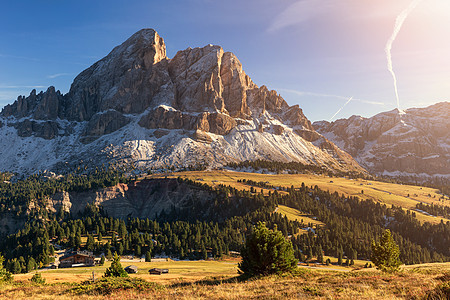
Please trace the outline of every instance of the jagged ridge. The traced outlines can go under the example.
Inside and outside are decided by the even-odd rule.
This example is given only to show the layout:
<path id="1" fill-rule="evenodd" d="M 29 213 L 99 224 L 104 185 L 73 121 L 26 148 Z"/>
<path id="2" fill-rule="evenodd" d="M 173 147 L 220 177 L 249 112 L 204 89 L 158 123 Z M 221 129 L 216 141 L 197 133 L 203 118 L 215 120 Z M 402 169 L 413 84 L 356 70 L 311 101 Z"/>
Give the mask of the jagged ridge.
<path id="1" fill-rule="evenodd" d="M 38 94 L 33 90 L 28 98 L 20 96 L 12 105 L 7 105 L 0 114 L 2 146 L 10 145 L 2 153 L 4 170 L 28 172 L 40 169 L 55 169 L 89 160 L 95 165 L 110 162 L 148 167 L 186 166 L 201 163 L 216 166 L 232 161 L 263 159 L 300 162 L 326 166 L 331 169 L 346 171 L 364 171 L 351 157 L 317 133 L 298 106 L 289 106 L 280 95 L 264 86 L 258 87 L 243 70 L 241 64 L 235 55 L 213 45 L 180 51 L 171 59 L 167 58 L 164 40 L 153 29 L 143 29 L 115 48 L 105 57 L 78 75 L 67 94 L 63 95 L 52 87 Z M 34 152 L 36 148 L 41 150 L 39 155 Z"/>
<path id="2" fill-rule="evenodd" d="M 421 177 L 436 176 L 450 177 L 450 102 L 443 102 L 424 108 L 412 108 L 405 111 L 394 110 L 378 114 L 370 118 L 365 118 L 358 116 L 353 116 L 348 119 L 341 119 L 330 123 L 326 121 L 315 122 L 314 127 L 328 139 L 353 156 L 359 163 L 370 171 L 379 175 L 400 176 L 417 176 Z"/>

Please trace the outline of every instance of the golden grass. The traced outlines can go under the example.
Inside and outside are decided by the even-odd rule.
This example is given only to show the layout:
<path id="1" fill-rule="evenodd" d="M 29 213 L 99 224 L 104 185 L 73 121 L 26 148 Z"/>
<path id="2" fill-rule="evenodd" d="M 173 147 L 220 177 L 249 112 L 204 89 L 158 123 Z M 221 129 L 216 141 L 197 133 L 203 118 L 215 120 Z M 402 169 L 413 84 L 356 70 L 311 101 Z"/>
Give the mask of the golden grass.
<path id="1" fill-rule="evenodd" d="M 157 174 L 149 175 L 148 178 L 175 178 L 179 177 L 186 178 L 213 186 L 221 184 L 228 185 L 241 190 L 250 190 L 251 186 L 236 181 L 238 180 L 247 179 L 259 182 L 267 182 L 274 186 L 294 187 L 299 188 L 303 182 L 308 186 L 317 186 L 332 193 L 336 192 L 349 196 L 356 196 L 362 199 L 368 199 L 389 205 L 401 206 L 402 208 L 411 210 L 415 209 L 415 205 L 420 202 L 450 206 L 450 200 L 447 196 L 444 201 L 438 200 L 443 196 L 435 189 L 417 186 L 396 184 L 374 181 L 358 179 L 354 180 L 340 177 L 330 177 L 323 175 L 295 174 L 280 174 L 276 175 L 229 171 L 190 171 L 165 174 Z M 438 223 L 443 219 L 445 223 L 450 220 L 445 218 L 429 216 L 420 212 L 416 211 L 416 215 L 419 221 L 423 222 Z M 265 194 L 269 193 L 269 189 L 264 189 Z M 260 192 L 260 187 L 256 189 Z"/>
<path id="2" fill-rule="evenodd" d="M 189 281 L 198 280 L 207 276 L 229 276 L 237 274 L 237 265 L 240 259 L 231 259 L 215 261 L 174 261 L 170 260 L 166 262 L 142 262 L 138 260 L 126 260 L 122 259 L 121 263 L 123 267 L 130 265 L 134 265 L 138 267 L 138 273 L 130 276 L 142 278 L 154 282 L 164 282 L 181 279 Z M 110 266 L 110 262 L 106 261 L 104 266 L 87 267 L 77 268 L 65 268 L 41 271 L 42 276 L 47 283 L 70 282 L 80 282 L 92 278 L 93 271 L 96 277 L 102 276 L 106 269 Z M 165 268 L 169 269 L 169 274 L 161 275 L 149 275 L 148 270 L 154 268 Z M 20 274 L 13 276 L 18 280 L 27 280 L 31 278 L 34 272 L 26 274 Z"/>
<path id="3" fill-rule="evenodd" d="M 409 266 L 403 267 L 401 272 L 397 274 L 385 274 L 373 269 L 366 269 L 343 272 L 327 270 L 314 270 L 300 269 L 296 275 L 274 276 L 241 281 L 237 276 L 235 270 L 231 270 L 224 266 L 228 262 L 203 261 L 199 262 L 174 262 L 158 263 L 161 267 L 169 266 L 174 275 L 185 276 L 190 273 L 196 273 L 192 278 L 187 277 L 149 276 L 144 279 L 149 281 L 158 282 L 163 288 L 139 292 L 135 290 L 118 290 L 109 295 L 77 295 L 70 292 L 73 285 L 60 283 L 41 285 L 30 284 L 24 277 L 16 276 L 14 284 L 5 284 L 0 287 L 0 298 L 5 299 L 140 299 L 254 299 L 284 299 L 288 298 L 297 299 L 309 298 L 330 299 L 424 299 L 427 293 L 450 277 L 450 264 L 432 264 Z M 49 274 L 69 273 L 65 270 L 56 270 L 49 272 L 43 272 L 43 277 L 47 279 Z M 146 265 L 135 263 L 143 269 Z M 138 274 L 132 276 L 142 276 Z"/>

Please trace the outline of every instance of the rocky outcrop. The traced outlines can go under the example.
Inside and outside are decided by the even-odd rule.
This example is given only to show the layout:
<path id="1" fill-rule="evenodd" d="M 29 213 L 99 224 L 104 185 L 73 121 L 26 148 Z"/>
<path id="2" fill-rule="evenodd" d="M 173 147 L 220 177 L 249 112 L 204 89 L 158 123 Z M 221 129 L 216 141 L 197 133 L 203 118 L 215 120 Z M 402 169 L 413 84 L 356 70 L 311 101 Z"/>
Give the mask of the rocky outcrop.
<path id="1" fill-rule="evenodd" d="M 424 108 L 414 108 L 403 111 L 394 110 L 382 113 L 370 118 L 364 118 L 357 116 L 353 116 L 348 119 L 341 119 L 331 123 L 324 121 L 314 123 L 315 129 L 350 154 L 363 166 L 374 173 L 381 175 L 402 176 L 431 176 L 435 175 L 450 176 L 450 102 L 443 102 Z"/>
<path id="2" fill-rule="evenodd" d="M 0 131 L 0 156 L 5 158 L 0 164 L 6 170 L 22 172 L 27 169 L 46 168 L 68 168 L 82 161 L 92 166 L 110 163 L 132 165 L 139 164 L 142 168 L 195 165 L 199 162 L 213 166 L 219 166 L 230 162 L 259 159 L 299 162 L 324 166 L 331 169 L 365 171 L 354 162 L 336 159 L 336 153 L 312 144 L 321 138 L 298 106 L 290 107 L 278 93 L 264 86 L 258 87 L 244 71 L 241 63 L 235 55 L 213 45 L 179 51 L 172 59 L 167 58 L 164 40 L 153 29 L 142 29 L 112 50 L 108 55 L 79 74 L 74 80 L 68 93 L 62 95 L 52 87 L 38 94 L 33 90 L 28 97 L 19 97 L 15 103 L 5 107 L 0 115 L 0 121 L 7 124 Z M 45 155 L 35 156 L 35 148 L 43 149 Z M 46 141 L 20 139 L 30 137 L 42 138 Z M 16 148 L 16 152 L 9 149 L 10 145 Z"/>
<path id="3" fill-rule="evenodd" d="M 35 89 L 33 89 L 28 97 L 20 96 L 17 99 L 12 105 L 9 104 L 2 109 L 2 116 L 13 116 L 17 118 L 31 117 L 37 120 L 54 120 L 58 118 L 64 118 L 64 106 L 65 98 L 59 91 L 55 91 L 55 88 L 52 86 L 47 89 L 46 93 L 41 91 L 38 95 Z"/>
<path id="4" fill-rule="evenodd" d="M 103 113 L 98 113 L 91 118 L 87 126 L 83 135 L 91 140 L 99 137 L 113 132 L 121 128 L 129 123 L 130 119 L 126 117 L 122 114 L 114 110 L 109 110 Z"/>
<path id="5" fill-rule="evenodd" d="M 25 119 L 24 121 L 12 124 L 17 130 L 18 135 L 22 137 L 27 137 L 34 136 L 42 138 L 49 140 L 54 138 L 59 135 L 60 129 L 58 123 L 50 121 L 38 122 L 33 120 Z"/>

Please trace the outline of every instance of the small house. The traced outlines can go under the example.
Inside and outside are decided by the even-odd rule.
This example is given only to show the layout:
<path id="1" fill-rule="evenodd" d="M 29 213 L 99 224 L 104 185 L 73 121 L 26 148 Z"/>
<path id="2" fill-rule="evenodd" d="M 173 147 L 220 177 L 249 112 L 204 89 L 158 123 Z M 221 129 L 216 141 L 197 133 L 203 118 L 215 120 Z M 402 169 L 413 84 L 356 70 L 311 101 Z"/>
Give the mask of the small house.
<path id="1" fill-rule="evenodd" d="M 138 272 L 138 267 L 134 265 L 129 265 L 131 266 L 127 266 L 124 270 L 128 273 L 131 274 L 133 273 L 134 274 Z"/>
<path id="2" fill-rule="evenodd" d="M 152 268 L 154 269 L 150 269 L 149 272 L 152 275 L 160 275 L 169 273 L 169 271 L 170 270 L 166 269 Z"/>
<path id="3" fill-rule="evenodd" d="M 60 258 L 60 262 L 59 266 L 60 268 L 71 267 L 79 266 L 81 267 L 90 266 L 94 266 L 94 258 L 95 258 L 92 252 L 84 251 L 77 251 L 66 255 Z"/>

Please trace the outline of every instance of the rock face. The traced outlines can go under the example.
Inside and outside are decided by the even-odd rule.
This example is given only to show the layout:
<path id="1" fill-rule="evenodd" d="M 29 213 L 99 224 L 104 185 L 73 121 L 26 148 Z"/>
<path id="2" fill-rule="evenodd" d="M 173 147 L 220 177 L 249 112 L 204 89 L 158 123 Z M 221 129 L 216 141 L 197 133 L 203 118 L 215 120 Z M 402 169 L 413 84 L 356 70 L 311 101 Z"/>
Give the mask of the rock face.
<path id="1" fill-rule="evenodd" d="M 153 219 L 164 210 L 168 214 L 172 208 L 181 209 L 189 209 L 195 200 L 204 203 L 214 197 L 206 191 L 197 189 L 184 183 L 180 183 L 175 179 L 160 180 L 145 180 L 133 182 L 132 184 L 119 184 L 115 186 L 101 189 L 84 192 L 63 192 L 55 194 L 49 199 L 47 208 L 51 211 L 57 212 L 61 206 L 66 211 L 76 214 L 83 211 L 87 204 L 94 204 L 103 208 L 108 216 L 125 219 L 128 217 L 139 218 L 149 218 Z"/>
<path id="2" fill-rule="evenodd" d="M 371 118 L 364 118 L 357 116 L 353 116 L 348 119 L 341 119 L 331 123 L 324 121 L 313 123 L 316 130 L 354 157 L 359 163 L 370 171 L 380 175 L 403 176 L 443 176 L 450 177 L 450 102 L 443 102 L 424 108 L 412 108 L 405 111 L 395 110 L 379 114 Z"/>
<path id="3" fill-rule="evenodd" d="M 135 164 L 143 168 L 194 165 L 198 163 L 206 163 L 212 166 L 219 166 L 233 161 L 261 159 L 288 161 L 297 161 L 343 171 L 364 171 L 353 159 L 317 133 L 298 106 L 289 106 L 280 95 L 264 86 L 258 87 L 243 70 L 242 65 L 235 55 L 213 45 L 180 51 L 170 60 L 166 55 L 166 48 L 163 40 L 153 29 L 143 29 L 115 48 L 104 58 L 79 74 L 75 79 L 68 93 L 63 95 L 52 87 L 38 95 L 34 89 L 28 97 L 18 97 L 17 101 L 3 109 L 0 115 L 0 147 L 14 148 L 0 151 L 0 155 L 5 161 L 0 165 L 6 170 L 22 173 L 35 171 L 40 168 L 55 169 L 88 160 L 90 165 L 106 163 Z M 35 149 L 41 150 L 41 155 L 36 158 Z"/>

